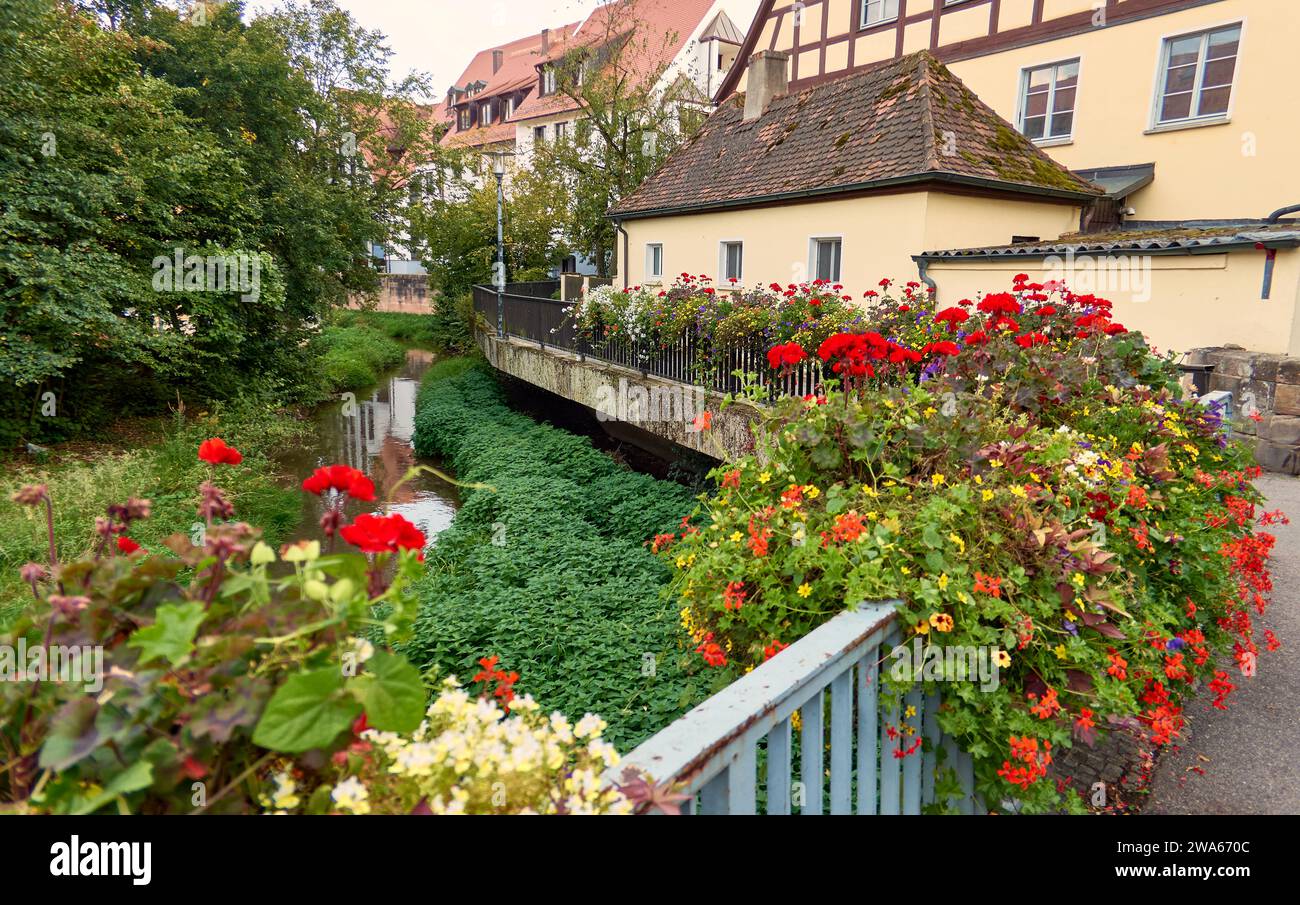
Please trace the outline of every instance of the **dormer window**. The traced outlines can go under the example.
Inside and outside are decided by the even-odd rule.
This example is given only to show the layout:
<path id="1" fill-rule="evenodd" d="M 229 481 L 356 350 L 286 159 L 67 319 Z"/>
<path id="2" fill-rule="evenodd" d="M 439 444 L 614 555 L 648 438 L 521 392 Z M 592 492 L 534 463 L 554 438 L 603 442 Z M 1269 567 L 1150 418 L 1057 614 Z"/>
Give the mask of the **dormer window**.
<path id="1" fill-rule="evenodd" d="M 459 112 L 459 131 L 466 131 L 470 129 L 472 124 L 472 111 L 468 108 L 462 108 Z"/>
<path id="2" fill-rule="evenodd" d="M 540 92 L 542 96 L 548 96 L 553 94 L 557 91 L 556 72 L 553 66 L 549 65 L 542 69 L 541 78 L 541 87 Z"/>

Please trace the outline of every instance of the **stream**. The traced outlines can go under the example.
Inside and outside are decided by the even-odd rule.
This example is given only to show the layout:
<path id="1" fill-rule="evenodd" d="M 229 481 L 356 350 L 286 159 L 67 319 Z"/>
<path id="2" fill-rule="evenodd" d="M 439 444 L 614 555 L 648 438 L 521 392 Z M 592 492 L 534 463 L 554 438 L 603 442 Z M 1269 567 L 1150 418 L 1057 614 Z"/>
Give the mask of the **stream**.
<path id="1" fill-rule="evenodd" d="M 416 397 L 422 376 L 434 362 L 435 354 L 426 350 L 408 349 L 404 365 L 383 375 L 375 387 L 355 393 L 355 402 L 347 398 L 317 411 L 314 432 L 302 446 L 277 457 L 282 470 L 302 481 L 317 467 L 343 463 L 365 472 L 375 483 L 376 501 L 368 503 L 347 500 L 344 514 L 349 522 L 362 513 L 385 511 L 402 515 L 431 539 L 450 525 L 460 502 L 456 487 L 436 476 L 425 472 L 398 486 L 412 465 L 429 465 L 447 472 L 439 460 L 417 458 L 413 446 Z M 323 540 L 319 525 L 328 500 L 304 492 L 302 518 L 289 540 Z"/>

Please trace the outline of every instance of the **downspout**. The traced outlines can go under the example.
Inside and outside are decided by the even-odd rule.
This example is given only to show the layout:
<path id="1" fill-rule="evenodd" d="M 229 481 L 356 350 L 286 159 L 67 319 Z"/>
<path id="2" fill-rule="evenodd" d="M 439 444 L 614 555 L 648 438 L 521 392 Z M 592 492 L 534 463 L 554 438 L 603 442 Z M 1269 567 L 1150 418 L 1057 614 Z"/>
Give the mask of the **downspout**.
<path id="1" fill-rule="evenodd" d="M 937 303 L 937 297 L 938 287 L 934 280 L 928 274 L 929 258 L 919 257 L 917 259 L 918 271 L 920 280 L 930 289 L 933 294 L 933 298 Z"/>
<path id="2" fill-rule="evenodd" d="M 623 236 L 623 248 L 621 260 L 619 262 L 619 269 L 622 275 L 623 288 L 624 292 L 628 289 L 629 283 L 628 265 L 629 245 L 630 239 L 629 235 L 623 226 L 623 222 L 621 218 L 615 218 L 613 222 L 617 231 Z"/>
<path id="3" fill-rule="evenodd" d="M 1279 209 L 1268 216 L 1267 223 L 1278 223 L 1283 216 L 1294 213 L 1300 213 L 1300 204 L 1295 204 Z"/>

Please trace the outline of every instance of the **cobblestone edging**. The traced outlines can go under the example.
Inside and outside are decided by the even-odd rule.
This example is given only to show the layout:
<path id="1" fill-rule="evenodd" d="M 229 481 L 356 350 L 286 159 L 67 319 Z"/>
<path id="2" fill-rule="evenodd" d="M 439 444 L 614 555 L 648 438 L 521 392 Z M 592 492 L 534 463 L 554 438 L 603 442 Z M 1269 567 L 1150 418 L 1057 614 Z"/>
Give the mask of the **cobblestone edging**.
<path id="1" fill-rule="evenodd" d="M 1214 366 L 1208 382 L 1210 391 L 1227 391 L 1233 393 L 1237 412 L 1236 433 L 1256 439 L 1255 459 L 1265 470 L 1291 475 L 1300 475 L 1300 358 L 1277 354 L 1259 353 L 1232 347 L 1193 349 L 1185 358 L 1185 364 L 1197 366 Z M 1249 417 L 1254 412 L 1260 420 Z"/>
<path id="2" fill-rule="evenodd" d="M 1140 732 L 1116 729 L 1101 737 L 1092 748 L 1077 742 L 1073 748 L 1061 750 L 1049 769 L 1049 778 L 1076 789 L 1094 812 L 1101 813 L 1133 813 L 1143 805 L 1158 752 L 1153 753 L 1150 744 Z"/>

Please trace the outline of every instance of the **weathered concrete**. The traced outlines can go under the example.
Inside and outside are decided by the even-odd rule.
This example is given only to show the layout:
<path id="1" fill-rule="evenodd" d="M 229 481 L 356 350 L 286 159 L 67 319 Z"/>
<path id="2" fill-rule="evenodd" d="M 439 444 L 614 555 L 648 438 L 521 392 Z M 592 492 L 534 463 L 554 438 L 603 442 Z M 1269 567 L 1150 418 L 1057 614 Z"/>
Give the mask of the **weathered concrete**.
<path id="1" fill-rule="evenodd" d="M 369 307 L 373 302 L 373 310 L 382 312 L 428 314 L 433 313 L 435 296 L 429 289 L 427 276 L 410 274 L 382 274 L 380 278 L 380 286 L 376 297 L 353 296 L 349 300 L 349 307 L 356 308 Z"/>
<path id="2" fill-rule="evenodd" d="M 591 409 L 614 433 L 627 424 L 662 440 L 721 460 L 737 458 L 753 451 L 755 443 L 751 425 L 762 417 L 759 410 L 748 404 L 734 403 L 723 409 L 721 395 L 654 376 L 644 376 L 639 371 L 588 358 L 580 359 L 575 353 L 512 337 L 501 339 L 491 332 L 477 331 L 478 342 L 488 360 L 497 370 Z M 696 418 L 706 411 L 710 413 L 711 424 L 708 430 L 698 430 Z"/>
<path id="3" fill-rule="evenodd" d="M 1236 348 L 1201 348 L 1188 353 L 1187 364 L 1214 366 L 1209 381 L 1209 390 L 1233 392 L 1238 418 L 1233 430 L 1256 440 L 1255 459 L 1265 470 L 1291 475 L 1300 474 L 1300 359 L 1284 355 L 1258 353 Z M 1253 413 L 1261 419 L 1257 422 L 1248 416 Z"/>

